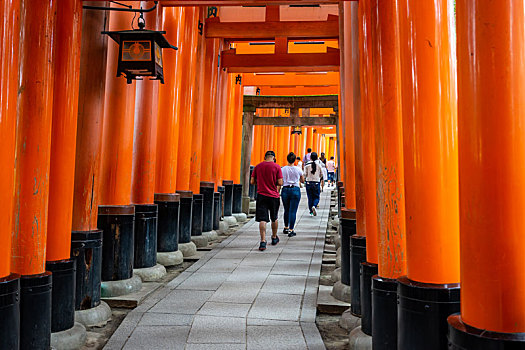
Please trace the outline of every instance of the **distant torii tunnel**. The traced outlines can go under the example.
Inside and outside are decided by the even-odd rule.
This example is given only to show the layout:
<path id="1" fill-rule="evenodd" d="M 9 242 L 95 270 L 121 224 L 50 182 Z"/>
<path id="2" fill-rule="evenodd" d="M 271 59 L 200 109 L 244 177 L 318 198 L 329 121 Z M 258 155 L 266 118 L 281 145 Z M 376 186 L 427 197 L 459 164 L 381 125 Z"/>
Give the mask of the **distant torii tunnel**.
<path id="1" fill-rule="evenodd" d="M 243 129 L 241 157 L 241 183 L 243 187 L 243 212 L 248 213 L 250 200 L 249 193 L 249 185 L 251 157 L 253 144 L 254 126 L 259 125 L 270 125 L 283 127 L 290 126 L 335 126 L 337 129 L 338 121 L 338 95 L 315 95 L 313 96 L 244 96 L 243 103 Z M 289 109 L 290 117 L 262 117 L 254 115 L 258 109 L 262 110 L 271 109 Z M 324 108 L 331 109 L 334 113 L 329 117 L 309 117 L 309 112 L 310 108 Z M 299 116 L 299 109 L 305 111 L 303 118 Z"/>

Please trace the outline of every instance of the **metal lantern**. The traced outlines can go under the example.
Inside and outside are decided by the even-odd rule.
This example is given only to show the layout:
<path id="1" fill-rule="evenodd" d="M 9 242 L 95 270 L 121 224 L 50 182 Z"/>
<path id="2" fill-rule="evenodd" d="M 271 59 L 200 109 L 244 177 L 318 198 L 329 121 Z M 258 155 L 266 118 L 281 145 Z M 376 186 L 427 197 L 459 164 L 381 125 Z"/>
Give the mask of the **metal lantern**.
<path id="1" fill-rule="evenodd" d="M 300 135 L 302 134 L 302 130 L 300 126 L 292 126 L 292 127 L 291 135 L 298 134 L 296 135 Z"/>
<path id="2" fill-rule="evenodd" d="M 144 29 L 139 25 L 140 29 L 136 30 L 114 31 L 103 31 L 102 34 L 106 34 L 116 42 L 119 46 L 119 51 L 117 73 L 117 77 L 125 76 L 128 84 L 140 77 L 149 76 L 164 83 L 163 69 L 162 48 L 178 49 L 171 45 L 164 36 L 165 31 L 153 31 Z"/>

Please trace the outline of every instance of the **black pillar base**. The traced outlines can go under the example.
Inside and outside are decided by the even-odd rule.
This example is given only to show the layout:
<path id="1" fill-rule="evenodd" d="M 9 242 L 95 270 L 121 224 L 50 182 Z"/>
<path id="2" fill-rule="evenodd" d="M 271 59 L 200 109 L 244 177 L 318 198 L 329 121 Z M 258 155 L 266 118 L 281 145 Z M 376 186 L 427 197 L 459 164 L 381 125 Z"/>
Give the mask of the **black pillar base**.
<path id="1" fill-rule="evenodd" d="M 120 205 L 118 206 L 99 206 L 97 226 L 103 230 L 102 261 L 102 281 L 113 281 L 129 279 L 133 276 L 134 250 L 134 232 L 135 206 L 129 205 Z"/>
<path id="2" fill-rule="evenodd" d="M 225 187 L 223 186 L 217 186 L 217 191 L 221 194 L 220 203 L 220 216 L 221 218 L 225 216 Z"/>
<path id="3" fill-rule="evenodd" d="M 156 254 L 157 252 L 157 227 L 158 209 L 156 204 L 146 204 L 142 205 L 135 205 L 134 245 L 134 268 L 147 268 L 155 266 L 157 262 Z"/>
<path id="4" fill-rule="evenodd" d="M 372 335 L 372 277 L 378 273 L 378 265 L 366 262 L 362 262 L 361 265 L 360 275 L 361 305 L 361 323 L 362 331 L 366 334 L 370 336 Z"/>
<path id="5" fill-rule="evenodd" d="M 66 259 L 68 260 L 52 261 L 46 261 L 46 270 L 52 272 L 52 304 L 51 327 L 51 332 L 60 332 L 72 328 L 74 325 L 75 309 L 75 292 L 76 270 L 76 260 L 72 259 Z"/>
<path id="6" fill-rule="evenodd" d="M 444 350 L 448 349 L 447 333 L 448 329 L 447 317 L 452 314 L 460 311 L 460 288 L 459 284 L 432 284 L 422 283 L 410 280 L 405 276 L 398 278 L 398 349 L 415 349 L 424 348 L 430 350 Z"/>
<path id="7" fill-rule="evenodd" d="M 213 203 L 214 207 L 213 214 L 213 230 L 219 230 L 219 226 L 221 215 L 221 193 L 219 192 L 214 192 L 213 197 Z"/>
<path id="8" fill-rule="evenodd" d="M 361 298 L 360 277 L 360 273 L 361 263 L 366 262 L 366 237 L 364 236 L 353 235 L 350 239 L 350 275 L 351 297 L 351 312 L 354 316 L 361 317 Z"/>
<path id="9" fill-rule="evenodd" d="M 103 230 L 94 230 L 92 231 L 72 231 L 71 255 L 76 261 L 75 303 L 75 310 L 86 310 L 100 305 L 101 288 L 102 252 L 102 242 Z"/>
<path id="10" fill-rule="evenodd" d="M 448 317 L 448 337 L 449 345 L 448 349 L 453 350 L 525 350 L 525 333 L 505 333 L 493 332 L 472 327 L 464 323 L 459 314 L 455 314 Z"/>
<path id="11" fill-rule="evenodd" d="M 52 283 L 52 273 L 47 271 L 43 273 L 35 275 L 23 275 L 20 280 L 21 284 L 20 307 L 20 349 L 45 350 L 49 350 L 50 346 L 51 328 Z"/>
<path id="12" fill-rule="evenodd" d="M 202 236 L 203 228 L 203 194 L 194 194 L 193 197 L 192 220 L 192 225 L 191 236 Z"/>
<path id="13" fill-rule="evenodd" d="M 343 210 L 340 218 L 341 238 L 341 282 L 346 285 L 350 285 L 350 237 L 356 234 L 356 227 L 355 212 Z"/>
<path id="14" fill-rule="evenodd" d="M 193 191 L 176 191 L 180 195 L 179 218 L 179 244 L 182 244 L 191 242 L 192 221 L 193 201 Z"/>
<path id="15" fill-rule="evenodd" d="M 242 213 L 242 185 L 240 184 L 234 184 L 233 187 L 233 196 L 232 213 Z"/>
<path id="16" fill-rule="evenodd" d="M 372 342 L 374 350 L 396 350 L 397 348 L 397 280 L 393 279 L 383 278 L 376 275 L 372 279 Z M 399 349 L 402 350 L 409 350 L 407 349 Z"/>
<path id="17" fill-rule="evenodd" d="M 0 349 L 19 349 L 20 339 L 20 275 L 16 274 L 11 274 L 0 279 Z"/>
<path id="18" fill-rule="evenodd" d="M 200 192 L 203 196 L 203 211 L 202 232 L 208 232 L 213 230 L 214 208 L 214 190 L 215 184 L 212 182 L 208 182 L 200 181 Z"/>
<path id="19" fill-rule="evenodd" d="M 179 210 L 180 198 L 180 194 L 155 194 L 154 199 L 155 204 L 157 204 L 158 208 L 157 237 L 157 252 L 173 252 L 178 250 Z"/>
<path id="20" fill-rule="evenodd" d="M 233 202 L 233 185 L 234 185 L 233 181 L 229 180 L 223 180 L 222 185 L 223 185 L 225 189 L 224 194 L 224 216 L 232 216 Z"/>

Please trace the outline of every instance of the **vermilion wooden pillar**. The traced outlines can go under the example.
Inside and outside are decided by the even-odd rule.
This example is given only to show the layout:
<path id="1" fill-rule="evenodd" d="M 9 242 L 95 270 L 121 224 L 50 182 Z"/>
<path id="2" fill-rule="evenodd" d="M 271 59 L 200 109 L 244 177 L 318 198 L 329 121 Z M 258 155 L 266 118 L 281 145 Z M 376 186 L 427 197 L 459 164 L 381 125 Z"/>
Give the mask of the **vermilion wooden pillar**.
<path id="1" fill-rule="evenodd" d="M 136 90 L 133 156 L 131 202 L 135 204 L 153 204 L 155 189 L 155 178 L 158 116 L 159 108 L 159 81 L 145 79 L 136 82 Z M 144 15 L 148 29 L 157 30 L 157 24 L 161 18 L 162 11 L 159 9 Z M 151 1 L 144 1 L 140 4 L 144 8 L 150 8 L 155 4 Z M 175 77 L 169 76 L 170 80 Z M 177 67 L 169 67 L 173 69 Z"/>
<path id="2" fill-rule="evenodd" d="M 3 1 L 0 7 L 0 36 L 2 40 L 0 47 L 0 70 L 3 77 L 0 81 L 0 146 L 3 151 L 0 160 L 0 198 L 3 208 L 0 214 L 0 239 L 3 243 L 0 247 L 0 279 L 5 278 L 11 274 L 11 239 L 13 219 L 13 200 L 16 129 L 18 82 L 18 53 L 19 43 L 18 36 L 20 28 L 20 0 Z"/>
<path id="3" fill-rule="evenodd" d="M 21 275 L 20 310 L 20 349 L 47 349 L 50 345 L 51 321 L 51 289 L 52 277 L 50 272 L 46 272 L 45 267 L 48 214 L 50 157 L 54 75 L 53 58 L 53 47 L 55 32 L 55 22 L 56 2 L 52 1 L 35 2 L 25 0 L 21 2 L 21 19 L 18 103 L 17 109 L 18 115 L 17 121 L 14 205 L 13 212 L 12 271 Z"/>
<path id="4" fill-rule="evenodd" d="M 397 3 L 399 10 L 403 120 L 403 145 L 405 186 L 407 276 L 399 277 L 398 296 L 398 346 L 402 349 L 409 348 L 448 349 L 446 317 L 459 310 L 459 216 L 457 134 L 456 73 L 454 42 L 454 12 L 447 2 L 405 0 Z M 420 39 L 429 37 L 430 42 Z"/>
<path id="5" fill-rule="evenodd" d="M 243 96 L 242 73 L 241 76 L 241 81 L 235 83 L 235 97 L 233 107 L 233 123 L 231 127 L 233 128 L 232 147 L 232 164 L 231 177 L 235 184 L 240 184 L 241 180 L 241 158 L 242 136 L 242 129 L 243 107 Z"/>
<path id="6" fill-rule="evenodd" d="M 203 93 L 205 89 L 204 82 L 206 41 L 202 33 L 198 32 L 195 43 L 196 49 L 196 57 L 195 55 L 196 65 L 195 76 L 193 77 L 192 88 L 193 121 L 191 129 L 192 135 L 191 147 L 189 151 L 190 160 L 190 185 L 189 189 L 194 193 L 199 193 L 200 189 L 201 175 L 201 164 L 204 156 L 202 146 L 203 144 L 202 133 L 204 125 L 209 120 L 205 120 L 203 114 L 205 104 L 210 104 L 210 100 L 211 96 Z M 198 7 L 195 14 L 198 22 L 204 24 L 205 18 L 205 7 Z"/>
<path id="7" fill-rule="evenodd" d="M 525 339 L 525 276 L 523 268 L 523 254 L 525 243 L 522 233 L 525 227 L 522 213 L 525 209 L 525 134 L 523 128 L 525 116 L 525 67 L 523 63 L 525 56 L 525 5 L 523 0 L 487 1 L 463 1 L 457 1 L 458 112 L 460 227 L 461 299 L 461 314 L 449 318 L 449 333 L 450 349 L 524 348 Z"/>
<path id="8" fill-rule="evenodd" d="M 49 214 L 46 259 L 48 261 L 56 261 L 70 258 L 71 228 L 73 206 L 74 178 L 78 104 L 78 89 L 80 65 L 81 35 L 81 19 L 82 11 L 81 4 L 77 1 L 65 1 L 58 7 L 57 18 L 57 30 L 54 65 L 55 72 L 54 81 L 53 116 L 51 146 L 49 203 L 53 204 L 49 208 Z"/>
<path id="9" fill-rule="evenodd" d="M 215 140 L 219 131 L 215 129 L 216 123 L 216 114 L 218 98 L 218 69 L 219 39 L 206 39 L 204 83 L 203 96 L 209 96 L 207 101 L 204 105 L 203 115 L 205 121 L 203 125 L 202 134 L 202 152 L 206 159 L 201 162 L 201 181 L 213 182 L 213 171 L 214 145 Z"/>
<path id="10" fill-rule="evenodd" d="M 176 176 L 177 176 L 177 190 L 189 190 L 191 165 L 190 164 L 191 154 L 193 120 L 195 111 L 192 97 L 194 93 L 194 81 L 197 70 L 197 53 L 198 21 L 199 17 L 198 8 L 194 7 L 186 7 L 181 10 L 184 12 L 185 24 L 183 31 L 183 39 L 179 48 L 181 63 L 184 67 L 180 76 L 181 82 L 181 101 L 179 107 L 180 130 L 178 140 L 178 160 Z"/>
<path id="11" fill-rule="evenodd" d="M 2 76 L 0 83 L 0 147 L 2 151 L 0 158 L 0 200 L 2 207 L 0 214 L 0 239 L 2 243 L 0 247 L 0 294 L 4 296 L 4 300 L 2 308 L 2 317 L 0 321 L 0 348 L 13 349 L 19 349 L 19 336 L 20 330 L 19 313 L 20 303 L 16 295 L 20 293 L 20 282 L 19 275 L 11 272 L 12 246 L 13 204 L 15 153 L 18 83 L 18 57 L 19 42 L 18 37 L 20 29 L 20 0 L 10 0 L 0 3 L 0 36 L 1 40 L 0 49 L 0 72 Z"/>
<path id="12" fill-rule="evenodd" d="M 219 87 L 221 90 L 221 97 L 219 113 L 220 118 L 220 122 L 219 126 L 220 134 L 218 153 L 219 161 L 218 166 L 218 177 L 220 181 L 216 183 L 222 185 L 222 181 L 225 180 L 224 173 L 225 160 L 226 148 L 226 133 L 228 126 L 227 122 L 228 118 L 228 111 L 227 107 L 228 103 L 228 73 L 222 70 L 221 75 L 221 79 Z"/>
<path id="13" fill-rule="evenodd" d="M 116 76 L 119 46 L 112 39 L 108 43 L 108 58 L 106 74 L 106 92 L 104 118 L 103 137 L 102 180 L 100 191 L 100 205 L 129 205 L 131 201 L 131 177 L 132 166 L 135 102 L 135 81 L 131 84 L 127 84 L 125 78 Z M 112 11 L 110 15 L 109 30 L 128 30 L 134 15 L 124 12 Z"/>
<path id="14" fill-rule="evenodd" d="M 46 270 L 56 273 L 53 279 L 52 316 L 52 332 L 59 332 L 74 327 L 75 295 L 75 258 L 71 259 L 71 232 L 73 205 L 75 160 L 77 128 L 80 61 L 81 47 L 81 30 L 82 4 L 76 0 L 61 1 L 57 9 L 57 15 L 54 63 L 54 78 L 53 111 L 49 187 L 48 231 L 46 255 Z"/>
<path id="15" fill-rule="evenodd" d="M 179 51 L 169 50 L 163 51 L 165 84 L 159 86 L 157 138 L 155 173 L 155 193 L 163 194 L 166 193 L 175 193 L 176 189 L 178 157 L 178 140 L 180 123 L 179 114 L 181 82 L 181 78 L 182 71 L 187 68 L 182 66 L 182 59 Z M 166 39 L 170 42 L 174 43 L 178 46 L 182 45 L 183 35 L 183 29 L 185 25 L 185 17 L 182 8 L 170 7 L 163 8 L 162 27 L 166 32 Z"/>
<path id="16" fill-rule="evenodd" d="M 107 282 L 102 287 L 102 296 L 114 296 L 107 292 L 105 286 L 114 281 L 129 280 L 133 277 L 133 264 L 135 257 L 135 217 L 136 208 L 131 203 L 132 171 L 134 131 L 136 81 L 128 85 L 125 78 L 116 76 L 119 53 L 119 45 L 112 40 L 108 40 L 108 47 L 105 92 L 101 171 L 101 182 L 99 190 L 100 201 L 98 209 L 98 227 L 103 230 L 102 256 L 102 281 Z M 109 17 L 109 30 L 130 30 L 133 14 L 125 12 L 111 11 Z M 135 291 L 130 287 L 127 292 Z M 112 4 L 115 8 L 120 5 Z"/>
<path id="17" fill-rule="evenodd" d="M 76 310 L 83 310 L 92 308 L 100 305 L 100 295 L 102 254 L 101 250 L 102 240 L 102 231 L 97 228 L 97 218 L 99 201 L 100 171 L 103 119 L 104 113 L 107 43 L 107 36 L 100 35 L 100 31 L 107 29 L 108 15 L 106 11 L 91 11 L 85 10 L 83 14 L 80 64 L 79 93 L 76 146 L 75 172 L 72 225 L 72 241 L 71 254 L 76 257 L 77 269 L 75 306 Z M 98 5 L 107 6 L 108 2 L 99 2 Z M 106 320 L 100 319 L 101 323 Z"/>
<path id="18" fill-rule="evenodd" d="M 344 84 L 341 99 L 345 99 L 341 111 L 343 120 L 342 131 L 344 134 L 344 152 L 345 174 L 343 178 L 345 190 L 345 206 L 349 209 L 356 209 L 355 178 L 355 153 L 354 130 L 354 79 L 356 79 L 353 68 L 354 66 L 352 48 L 352 36 L 350 2 L 344 2 L 344 43 L 343 47 L 344 53 L 344 70 L 343 74 Z"/>
<path id="19" fill-rule="evenodd" d="M 158 206 L 157 247 L 159 262 L 166 266 L 178 263 L 175 259 L 168 258 L 177 256 L 174 252 L 178 250 L 179 224 L 179 214 L 180 200 L 179 195 L 175 193 L 176 189 L 178 157 L 178 140 L 180 123 L 179 116 L 179 108 L 181 101 L 181 73 L 187 66 L 183 66 L 180 52 L 173 50 L 163 50 L 165 84 L 160 84 L 158 88 L 158 117 L 156 141 L 155 180 L 155 190 L 154 201 Z M 180 7 L 167 7 L 162 9 L 162 30 L 166 30 L 166 37 L 169 42 L 179 47 L 183 39 L 183 29 L 185 25 L 184 13 Z M 163 259 L 163 254 L 167 259 Z"/>
<path id="20" fill-rule="evenodd" d="M 223 178 L 227 180 L 232 180 L 232 171 L 233 139 L 234 118 L 235 106 L 235 98 L 236 94 L 235 87 L 236 74 L 228 74 L 227 96 L 227 100 L 225 108 L 225 112 L 226 118 L 225 127 L 224 152 Z"/>
<path id="21" fill-rule="evenodd" d="M 372 278 L 378 271 L 377 213 L 376 198 L 376 175 L 374 129 L 374 117 L 377 110 L 376 104 L 377 94 L 375 76 L 376 72 L 373 68 L 373 44 L 377 38 L 375 28 L 377 17 L 372 17 L 372 4 L 378 4 L 373 1 L 364 1 L 359 3 L 359 44 L 360 81 L 361 113 L 360 119 L 359 138 L 361 142 L 362 154 L 362 168 L 363 216 L 366 235 L 366 262 L 361 263 L 361 279 L 360 283 L 361 293 L 361 323 L 362 331 L 368 335 L 372 335 L 372 302 L 371 298 Z"/>
<path id="22" fill-rule="evenodd" d="M 346 175 L 346 166 L 344 161 L 345 147 L 345 133 L 344 131 L 345 121 L 343 117 L 345 101 L 343 95 L 345 92 L 345 77 L 344 73 L 345 71 L 344 56 L 345 39 L 344 41 L 345 32 L 344 27 L 345 23 L 344 2 L 339 2 L 338 6 L 339 30 L 339 40 L 340 58 L 339 81 L 338 108 L 338 114 L 337 137 L 338 146 L 337 149 L 339 150 L 338 159 L 341 159 L 339 170 L 339 181 L 343 182 L 343 192 L 344 190 L 344 179 Z"/>
<path id="23" fill-rule="evenodd" d="M 376 8 L 373 4 L 372 10 L 377 12 L 377 39 L 374 43 L 374 57 L 377 61 L 376 78 L 377 93 L 375 121 L 375 141 L 378 231 L 378 276 L 373 281 L 373 349 L 396 349 L 397 343 L 397 278 L 406 274 L 405 188 L 404 183 L 402 131 L 401 86 L 400 76 L 398 12 L 395 0 L 378 1 Z"/>
<path id="24" fill-rule="evenodd" d="M 216 128 L 215 126 L 216 133 L 214 141 L 213 173 L 215 182 L 217 185 L 222 184 L 223 177 L 224 157 L 224 147 L 226 114 L 225 109 L 227 98 L 228 75 L 225 71 L 221 70 L 219 74 L 218 85 L 218 94 L 216 114 Z"/>

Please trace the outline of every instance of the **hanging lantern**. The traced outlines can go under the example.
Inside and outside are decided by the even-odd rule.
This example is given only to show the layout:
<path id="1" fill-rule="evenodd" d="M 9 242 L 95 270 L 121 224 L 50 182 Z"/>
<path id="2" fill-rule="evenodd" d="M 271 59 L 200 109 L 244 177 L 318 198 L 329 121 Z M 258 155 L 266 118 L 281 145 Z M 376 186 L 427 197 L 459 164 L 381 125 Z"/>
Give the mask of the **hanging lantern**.
<path id="1" fill-rule="evenodd" d="M 156 80 L 160 80 L 164 85 L 162 50 L 164 48 L 177 49 L 177 47 L 171 45 L 164 36 L 165 31 L 153 31 L 144 29 L 145 25 L 143 18 L 139 18 L 139 29 L 135 30 L 115 31 L 103 31 L 102 34 L 106 34 L 119 45 L 119 51 L 117 73 L 117 77 L 125 76 L 128 84 L 140 77 L 151 77 Z"/>
<path id="2" fill-rule="evenodd" d="M 298 134 L 296 135 L 301 135 L 302 133 L 302 128 L 299 126 L 292 126 L 291 130 L 291 135 Z"/>

